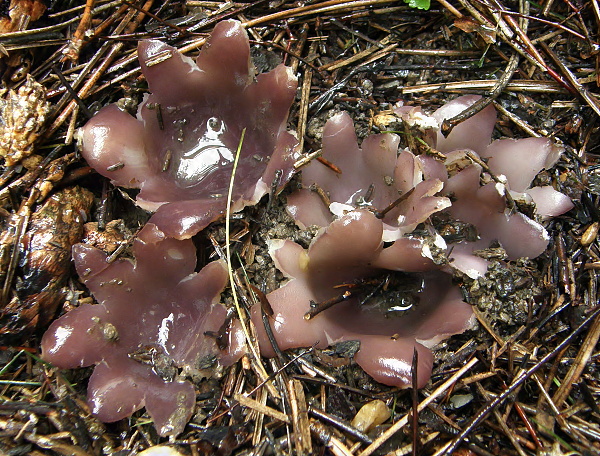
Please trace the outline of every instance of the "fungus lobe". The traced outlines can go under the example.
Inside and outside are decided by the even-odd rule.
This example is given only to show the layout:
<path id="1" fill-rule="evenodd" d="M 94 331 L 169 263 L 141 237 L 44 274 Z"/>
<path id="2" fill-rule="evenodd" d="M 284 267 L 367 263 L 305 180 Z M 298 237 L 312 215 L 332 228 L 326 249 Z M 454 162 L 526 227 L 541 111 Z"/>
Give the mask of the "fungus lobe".
<path id="1" fill-rule="evenodd" d="M 271 240 L 270 251 L 277 267 L 290 279 L 284 286 L 266 295 L 274 311 L 270 323 L 279 346 L 282 350 L 313 345 L 322 348 L 334 343 L 353 340 L 360 341 L 360 348 L 355 358 L 358 364 L 377 381 L 390 385 L 405 387 L 412 385 L 411 365 L 414 351 L 419 352 L 419 363 L 417 367 L 417 384 L 423 388 L 431 374 L 433 359 L 430 347 L 449 335 L 459 333 L 471 326 L 472 308 L 462 301 L 460 291 L 451 285 L 451 276 L 440 271 L 438 266 L 424 255 L 425 243 L 422 239 L 405 237 L 386 248 L 382 241 L 384 224 L 366 209 L 350 212 L 333 222 L 313 240 L 308 250 L 291 241 Z M 253 309 L 253 319 L 258 329 L 261 351 L 269 357 L 274 354 L 264 329 L 258 307 Z M 345 294 L 351 293 L 340 302 L 307 320 L 306 315 L 317 304 Z M 382 293 L 388 281 L 395 276 L 399 280 Z M 357 288 L 362 282 L 369 283 L 366 289 Z M 373 290 L 377 291 L 371 299 L 369 295 Z"/>

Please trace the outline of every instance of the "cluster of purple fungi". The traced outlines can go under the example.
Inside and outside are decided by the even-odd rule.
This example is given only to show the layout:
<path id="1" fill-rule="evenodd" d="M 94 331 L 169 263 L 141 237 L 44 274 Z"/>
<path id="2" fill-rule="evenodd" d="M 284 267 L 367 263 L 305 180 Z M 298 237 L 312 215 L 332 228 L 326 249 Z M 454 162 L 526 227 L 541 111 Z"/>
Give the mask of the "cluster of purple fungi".
<path id="1" fill-rule="evenodd" d="M 143 41 L 138 46 L 139 60 L 150 91 L 134 117 L 112 104 L 102 109 L 82 130 L 82 153 L 88 163 L 117 186 L 139 189 L 136 204 L 154 213 L 133 242 L 133 258 L 107 262 L 107 254 L 91 245 L 79 244 L 72 250 L 77 272 L 98 303 L 81 305 L 54 322 L 42 339 L 43 358 L 64 369 L 96 365 L 88 386 L 88 400 L 93 413 L 106 422 L 118 421 L 145 406 L 161 435 L 178 435 L 189 420 L 196 404 L 194 386 L 184 378 L 194 375 L 204 360 L 214 358 L 226 366 L 245 354 L 245 338 L 235 320 L 226 332 L 227 310 L 219 298 L 229 279 L 225 261 L 211 261 L 196 273 L 197 252 L 191 237 L 225 215 L 236 153 L 239 157 L 230 202 L 233 211 L 256 203 L 274 186 L 281 189 L 295 173 L 294 165 L 301 156 L 295 136 L 286 129 L 288 112 L 296 94 L 297 82 L 290 69 L 282 65 L 265 74 L 254 75 L 247 34 L 238 22 L 227 21 L 218 24 L 195 62 L 159 40 Z M 507 260 L 541 255 L 550 240 L 541 222 L 571 209 L 570 199 L 550 186 L 530 186 L 538 173 L 557 162 L 562 148 L 545 138 L 491 140 L 497 113 L 489 106 L 458 126 L 445 138 L 439 131 L 442 122 L 464 111 L 480 98 L 462 95 L 428 116 L 417 107 L 398 106 L 394 113 L 413 130 L 420 130 L 433 154 L 417 154 L 401 147 L 399 135 L 388 133 L 367 136 L 359 147 L 352 120 L 346 112 L 333 115 L 324 125 L 321 157 L 337 166 L 331 168 L 314 159 L 302 171 L 302 188 L 288 195 L 287 210 L 301 229 L 320 227 L 307 250 L 290 240 L 268 239 L 269 251 L 276 266 L 289 280 L 266 296 L 273 312 L 268 321 L 280 349 L 315 346 L 322 348 L 343 341 L 360 341 L 354 360 L 377 381 L 399 387 L 427 384 L 434 363 L 431 348 L 441 340 L 471 327 L 474 314 L 451 279 L 457 274 L 476 279 L 484 276 L 489 263 L 476 253 L 496 242 L 506 251 Z M 428 222 L 433 214 L 474 226 L 476 238 L 448 244 Z M 262 355 L 273 356 L 275 352 L 265 330 L 260 305 L 250 309 Z M 533 219 L 516 210 L 513 201 L 523 201 L 536 208 Z M 212 334 L 227 333 L 229 341 L 218 342 Z M 416 369 L 411 365 L 415 351 L 419 353 Z M 139 352 L 154 360 L 141 363 Z"/>

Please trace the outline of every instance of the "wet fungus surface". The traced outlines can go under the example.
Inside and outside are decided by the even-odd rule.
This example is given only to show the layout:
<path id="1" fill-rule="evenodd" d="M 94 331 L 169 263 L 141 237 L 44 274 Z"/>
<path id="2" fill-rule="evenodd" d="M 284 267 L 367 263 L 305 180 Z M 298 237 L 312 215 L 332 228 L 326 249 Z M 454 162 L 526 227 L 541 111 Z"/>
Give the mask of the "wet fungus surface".
<path id="1" fill-rule="evenodd" d="M 107 263 L 107 255 L 99 249 L 83 244 L 74 247 L 74 258 L 79 276 L 95 297 L 99 304 L 85 304 L 71 311 L 53 323 L 42 339 L 42 357 L 63 369 L 96 365 L 88 386 L 88 400 L 93 413 L 103 421 L 110 422 L 124 418 L 145 406 L 161 435 L 180 433 L 191 416 L 195 402 L 194 386 L 180 377 L 198 374 L 202 365 L 211 365 L 216 356 L 227 362 L 232 359 L 239 344 L 234 340 L 222 342 L 230 348 L 230 354 L 219 351 L 217 337 L 226 319 L 227 309 L 217 301 L 227 282 L 227 271 L 223 261 L 212 262 L 195 274 L 196 251 L 192 241 L 169 238 L 153 224 L 147 224 L 133 243 L 133 259 L 122 258 L 112 263 Z"/>
<path id="2" fill-rule="evenodd" d="M 569 198 L 551 187 L 529 188 L 539 171 L 555 164 L 563 150 L 546 138 L 490 141 L 497 114 L 489 107 L 456 127 L 446 138 L 439 133 L 440 124 L 472 105 L 480 97 L 464 96 L 451 101 L 429 117 L 414 107 L 399 107 L 396 112 L 409 125 L 418 127 L 437 155 L 415 155 L 407 149 L 399 149 L 400 137 L 390 133 L 368 136 L 359 148 L 351 118 L 345 113 L 334 115 L 324 126 L 322 157 L 336 167 L 313 161 L 303 170 L 302 188 L 288 197 L 288 210 L 301 228 L 317 225 L 321 229 L 307 250 L 290 241 L 271 240 L 271 253 L 277 266 L 290 281 L 267 296 L 275 312 L 270 325 L 281 348 L 312 346 L 323 347 L 340 341 L 357 340 L 361 346 L 355 358 L 365 371 L 382 383 L 403 387 L 410 386 L 413 351 L 418 351 L 417 384 L 422 387 L 428 380 L 432 365 L 431 347 L 447 336 L 464 331 L 471 325 L 472 312 L 450 279 L 455 272 L 475 279 L 485 276 L 489 262 L 476 253 L 499 243 L 511 260 L 523 257 L 535 258 L 545 250 L 549 238 L 541 222 L 543 218 L 564 213 L 573 206 Z M 445 240 L 429 220 L 432 215 L 448 222 L 471 225 L 472 239 Z M 400 278 L 400 284 L 391 304 L 385 290 L 396 271 L 410 273 Z M 532 218 L 521 212 L 513 199 L 525 200 L 532 208 Z M 379 285 L 366 292 L 356 286 L 374 279 Z M 272 354 L 264 338 L 263 351 Z M 260 326 L 260 319 L 255 315 L 255 323 Z"/>
<path id="3" fill-rule="evenodd" d="M 284 185 L 292 175 L 298 141 L 286 129 L 288 111 L 296 90 L 296 79 L 289 68 L 280 65 L 270 72 L 256 76 L 251 63 L 248 36 L 238 21 L 224 21 L 217 25 L 195 62 L 173 48 L 155 40 L 141 41 L 138 47 L 139 59 L 151 93 L 147 96 L 134 117 L 112 105 L 104 108 L 82 128 L 82 154 L 91 166 L 120 186 L 140 189 L 136 202 L 142 207 L 155 212 L 133 244 L 133 261 L 125 258 L 110 264 L 101 250 L 81 244 L 74 247 L 74 259 L 78 273 L 100 304 L 81 306 L 55 322 L 43 338 L 43 358 L 62 368 L 96 365 L 88 387 L 88 398 L 93 412 L 103 421 L 116 421 L 145 406 L 161 435 L 180 433 L 191 415 L 194 404 L 194 388 L 183 377 L 197 374 L 199 367 L 218 355 L 225 364 L 239 356 L 240 345 L 231 339 L 228 353 L 219 352 L 215 338 L 224 327 L 226 309 L 217 303 L 219 294 L 228 280 L 223 261 L 212 262 L 195 274 L 196 250 L 190 238 L 225 212 L 228 191 L 236 154 L 240 150 L 232 201 L 233 210 L 255 203 L 270 189 Z M 232 339 L 241 334 L 233 330 Z"/>
<path id="4" fill-rule="evenodd" d="M 136 202 L 143 208 L 155 212 L 151 221 L 169 236 L 187 239 L 224 214 L 229 183 L 237 150 L 241 148 L 233 195 L 234 209 L 239 210 L 247 204 L 255 204 L 273 185 L 282 187 L 291 177 L 297 153 L 297 140 L 286 128 L 288 111 L 296 92 L 297 81 L 290 68 L 280 65 L 269 72 L 255 76 L 251 61 L 248 36 L 238 21 L 219 22 L 195 61 L 182 55 L 174 48 L 156 40 L 142 40 L 138 46 L 139 61 L 151 92 L 140 106 L 136 118 L 114 105 L 106 106 L 82 130 L 82 155 L 99 173 L 111 179 L 115 185 L 140 189 Z"/>
<path id="5" fill-rule="evenodd" d="M 190 418 L 195 404 L 194 386 L 184 378 L 202 376 L 202 366 L 210 366 L 216 357 L 224 365 L 240 357 L 244 341 L 238 328 L 225 332 L 227 311 L 218 299 L 228 280 L 224 261 L 214 261 L 196 273 L 196 250 L 191 238 L 224 214 L 235 158 L 240 153 L 231 204 L 234 211 L 255 203 L 272 188 L 281 187 L 291 179 L 298 154 L 296 138 L 286 130 L 287 114 L 296 92 L 296 77 L 283 65 L 255 77 L 246 33 L 238 21 L 219 22 L 195 62 L 164 43 L 153 40 L 139 42 L 138 55 L 150 90 L 134 117 L 113 105 L 103 108 L 82 130 L 82 154 L 93 168 L 119 186 L 139 189 L 136 204 L 154 213 L 133 243 L 133 259 L 122 258 L 110 263 L 102 250 L 81 243 L 73 248 L 77 273 L 99 303 L 82 305 L 54 322 L 42 340 L 43 358 L 64 369 L 96 365 L 87 388 L 92 411 L 103 421 L 116 421 L 145 406 L 161 435 L 178 435 Z M 542 221 L 571 209 L 572 201 L 552 187 L 531 187 L 536 174 L 557 162 L 562 149 L 544 138 L 490 141 L 497 114 L 490 106 L 443 137 L 438 131 L 441 124 L 478 100 L 470 95 L 456 99 L 429 116 L 414 107 L 398 107 L 397 114 L 410 126 L 420 129 L 434 154 L 422 154 L 400 147 L 400 137 L 390 133 L 368 136 L 359 147 L 352 119 L 343 112 L 332 117 L 323 128 L 323 157 L 337 166 L 341 173 L 314 160 L 303 171 L 301 189 L 289 195 L 287 209 L 301 229 L 317 226 L 319 230 L 308 249 L 286 239 L 266 239 L 273 262 L 289 281 L 266 296 L 274 312 L 267 319 L 280 349 L 314 346 L 322 348 L 340 341 L 360 341 L 355 361 L 378 382 L 400 387 L 411 386 L 413 353 L 419 353 L 415 383 L 422 388 L 428 381 L 433 367 L 432 347 L 444 338 L 471 327 L 474 314 L 452 282 L 454 273 L 474 279 L 485 275 L 489 263 L 475 253 L 498 242 L 511 259 L 540 256 L 549 241 Z M 436 217 L 473 226 L 474 237 L 456 242 L 442 236 L 433 221 Z M 263 355 L 272 356 L 276 353 L 267 336 L 259 305 L 250 309 Z"/>
<path id="6" fill-rule="evenodd" d="M 290 281 L 267 296 L 274 312 L 270 325 L 281 349 L 315 345 L 322 348 L 334 343 L 353 340 L 361 343 L 354 360 L 377 381 L 393 386 L 406 387 L 411 385 L 413 352 L 418 352 L 417 385 L 422 388 L 430 377 L 433 364 L 432 346 L 447 336 L 462 332 L 472 325 L 471 307 L 462 301 L 459 290 L 451 285 L 451 276 L 442 270 L 436 254 L 445 251 L 446 245 L 441 237 L 435 233 L 417 235 L 412 232 L 432 214 L 451 206 L 450 199 L 439 194 L 443 187 L 442 165 L 429 156 L 416 156 L 407 149 L 399 150 L 400 139 L 396 134 L 386 133 L 367 137 L 359 148 L 353 123 L 348 113 L 335 114 L 326 124 L 323 133 L 323 158 L 336 165 L 337 170 L 313 160 L 302 172 L 302 188 L 289 196 L 287 209 L 300 227 L 319 226 L 320 230 L 307 250 L 290 241 L 271 240 L 270 252 L 277 266 Z M 261 339 L 263 353 L 272 354 L 265 335 Z M 262 327 L 259 316 L 255 313 L 255 325 Z"/>
<path id="7" fill-rule="evenodd" d="M 447 336 L 464 331 L 471 325 L 472 310 L 470 306 L 462 301 L 459 290 L 451 285 L 451 276 L 440 271 L 438 266 L 423 253 L 428 249 L 424 239 L 404 238 L 385 248 L 382 239 L 384 224 L 366 209 L 350 212 L 333 222 L 313 242 L 307 251 L 292 241 L 272 240 L 270 246 L 270 252 L 277 266 L 290 280 L 282 287 L 266 295 L 275 314 L 269 320 L 280 349 L 313 346 L 323 348 L 334 343 L 353 340 L 360 341 L 360 349 L 354 358 L 358 364 L 377 381 L 390 385 L 405 387 L 411 385 L 413 351 L 418 351 L 417 385 L 422 388 L 429 379 L 434 359 L 429 348 Z M 274 355 L 266 335 L 257 306 L 253 310 L 253 319 L 259 331 L 262 354 Z M 327 302 L 336 304 L 317 313 L 317 302 L 323 307 Z"/>
<path id="8" fill-rule="evenodd" d="M 508 259 L 535 258 L 544 253 L 549 241 L 549 236 L 542 223 L 546 219 L 565 213 L 573 207 L 573 203 L 567 196 L 550 186 L 531 187 L 532 181 L 542 170 L 551 168 L 558 160 L 564 148 L 547 138 L 503 139 L 492 141 L 491 137 L 496 117 L 494 108 L 490 106 L 458 126 L 445 139 L 439 131 L 431 144 L 446 156 L 444 164 L 447 170 L 443 193 L 452 198 L 452 205 L 447 211 L 451 218 L 474 225 L 479 239 L 472 242 L 466 241 L 452 245 L 452 265 L 472 278 L 482 277 L 487 270 L 488 262 L 472 254 L 475 250 L 488 248 L 496 240 L 506 252 Z M 473 96 L 462 96 L 446 104 L 432 115 L 440 124 L 475 103 L 481 97 Z"/>
<path id="9" fill-rule="evenodd" d="M 394 240 L 411 231 L 433 213 L 450 206 L 450 199 L 437 195 L 443 186 L 442 181 L 434 177 L 424 179 L 423 169 L 435 163 L 433 157 L 423 156 L 415 157 L 408 149 L 398 151 L 400 138 L 394 134 L 386 133 L 367 137 L 359 148 L 353 122 L 349 115 L 343 112 L 331 118 L 325 125 L 323 133 L 323 157 L 337 166 L 341 172 L 336 172 L 316 160 L 310 163 L 302 172 L 303 189 L 293 193 L 288 199 L 288 210 L 301 228 L 312 225 L 325 227 L 337 216 L 341 216 L 346 211 L 359 207 L 381 211 L 398 200 L 403 193 L 407 198 L 400 201 L 383 216 L 385 240 Z M 323 205 L 323 194 L 328 201 Z"/>

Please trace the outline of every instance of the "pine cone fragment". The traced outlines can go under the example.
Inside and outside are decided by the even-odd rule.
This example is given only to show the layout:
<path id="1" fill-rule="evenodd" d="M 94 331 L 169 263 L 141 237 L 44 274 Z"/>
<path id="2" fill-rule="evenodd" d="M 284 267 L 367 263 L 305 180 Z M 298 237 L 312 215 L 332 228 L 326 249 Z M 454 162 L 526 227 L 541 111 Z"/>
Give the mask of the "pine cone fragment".
<path id="1" fill-rule="evenodd" d="M 4 157 L 5 166 L 13 166 L 32 154 L 35 142 L 40 135 L 48 113 L 50 109 L 50 104 L 46 99 L 46 93 L 44 87 L 28 75 L 24 84 L 16 91 L 11 89 L 0 94 L 4 96 L 0 100 L 0 156 Z"/>

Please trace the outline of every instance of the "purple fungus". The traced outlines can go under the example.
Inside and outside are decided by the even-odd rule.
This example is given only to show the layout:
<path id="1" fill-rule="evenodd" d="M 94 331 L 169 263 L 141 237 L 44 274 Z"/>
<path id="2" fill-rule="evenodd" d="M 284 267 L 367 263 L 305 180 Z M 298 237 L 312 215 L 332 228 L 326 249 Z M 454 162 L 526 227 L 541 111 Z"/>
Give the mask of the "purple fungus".
<path id="1" fill-rule="evenodd" d="M 82 154 L 90 165 L 116 185 L 140 189 L 136 202 L 143 208 L 155 212 L 151 221 L 168 236 L 182 239 L 192 236 L 222 215 L 226 207 L 227 191 L 237 149 L 240 144 L 242 129 L 246 131 L 241 149 L 232 201 L 234 211 L 255 203 L 274 185 L 279 187 L 286 183 L 294 172 L 293 165 L 297 155 L 297 140 L 286 128 L 288 111 L 296 92 L 297 81 L 290 68 L 280 65 L 271 71 L 255 77 L 247 34 L 238 21 L 228 20 L 217 25 L 195 62 L 172 47 L 156 40 L 142 40 L 138 47 L 139 60 L 151 92 L 140 106 L 136 119 L 114 105 L 106 106 L 82 128 Z"/>
<path id="2" fill-rule="evenodd" d="M 235 359 L 242 342 L 235 340 L 222 340 L 223 345 L 229 345 L 229 352 L 220 351 L 217 338 L 226 318 L 227 309 L 219 303 L 220 294 L 228 281 L 224 261 L 213 261 L 195 274 L 196 252 L 192 241 L 169 238 L 153 224 L 147 224 L 133 243 L 134 260 L 123 258 L 108 264 L 106 254 L 100 250 L 80 243 L 74 247 L 74 258 L 78 274 L 97 300 L 99 304 L 84 304 L 54 321 L 42 339 L 42 357 L 60 368 L 72 368 L 96 365 L 88 386 L 88 401 L 93 412 L 101 421 L 110 422 L 124 418 L 143 407 L 147 409 L 161 435 L 178 435 L 191 417 L 195 402 L 194 387 L 183 377 L 201 374 L 201 368 L 218 356 L 225 365 Z"/>
<path id="3" fill-rule="evenodd" d="M 315 225 L 321 228 L 307 250 L 290 241 L 271 240 L 271 254 L 277 266 L 290 281 L 267 296 L 275 312 L 270 323 L 281 349 L 314 345 L 324 347 L 339 341 L 358 340 L 361 346 L 354 359 L 377 381 L 403 388 L 412 384 L 411 365 L 414 349 L 419 353 L 416 383 L 422 387 L 430 376 L 433 360 L 430 348 L 445 337 L 462 332 L 472 324 L 472 312 L 450 280 L 455 270 L 476 280 L 487 272 L 488 262 L 474 253 L 499 241 L 510 259 L 539 256 L 546 249 L 549 237 L 541 223 L 544 218 L 564 213 L 572 207 L 571 199 L 551 187 L 531 187 L 531 182 L 540 171 L 553 165 L 559 158 L 562 148 L 543 138 L 490 141 L 497 115 L 491 106 L 457 126 L 445 139 L 439 132 L 440 124 L 472 105 L 480 97 L 467 96 L 451 101 L 429 117 L 417 107 L 399 107 L 396 112 L 410 127 L 418 127 L 439 155 L 415 155 L 407 149 L 399 149 L 399 137 L 390 133 L 368 136 L 359 148 L 351 118 L 345 113 L 334 115 L 324 126 L 322 155 L 342 173 L 314 160 L 302 173 L 302 188 L 288 197 L 288 210 L 301 228 Z M 428 220 L 431 215 L 474 226 L 476 240 L 464 240 L 448 245 Z M 372 293 L 365 299 L 356 284 L 380 281 L 392 291 Z M 535 203 L 534 220 L 510 205 L 513 198 Z M 403 272 L 398 291 L 387 281 L 399 271 Z M 264 334 L 261 342 L 265 353 L 273 355 Z M 412 283 L 420 284 L 407 291 L 401 289 Z M 260 328 L 257 311 L 254 318 Z"/>
<path id="4" fill-rule="evenodd" d="M 314 239 L 308 250 L 291 241 L 271 240 L 270 251 L 277 267 L 290 279 L 284 286 L 267 295 L 274 312 L 270 323 L 280 349 L 317 345 L 320 349 L 337 342 L 355 340 L 360 342 L 360 348 L 355 358 L 357 363 L 377 381 L 390 385 L 404 387 L 411 386 L 411 367 L 414 349 L 418 352 L 417 383 L 420 388 L 426 384 L 431 374 L 433 359 L 430 347 L 449 335 L 459 333 L 471 326 L 472 311 L 470 306 L 462 301 L 459 290 L 451 285 L 451 277 L 443 272 L 425 253 L 429 250 L 426 240 L 406 237 L 385 248 L 382 239 L 384 224 L 367 210 L 351 211 L 333 222 Z M 397 284 L 389 284 L 389 293 L 378 293 L 372 299 L 356 286 L 364 282 L 371 282 L 366 290 L 372 290 L 394 277 L 398 278 L 399 272 L 410 272 L 414 274 L 400 274 L 403 290 L 394 288 Z M 274 354 L 266 337 L 258 309 L 253 308 L 253 319 L 258 327 L 262 353 L 270 356 Z M 339 302 L 317 314 L 314 308 L 337 297 Z"/>

